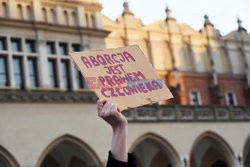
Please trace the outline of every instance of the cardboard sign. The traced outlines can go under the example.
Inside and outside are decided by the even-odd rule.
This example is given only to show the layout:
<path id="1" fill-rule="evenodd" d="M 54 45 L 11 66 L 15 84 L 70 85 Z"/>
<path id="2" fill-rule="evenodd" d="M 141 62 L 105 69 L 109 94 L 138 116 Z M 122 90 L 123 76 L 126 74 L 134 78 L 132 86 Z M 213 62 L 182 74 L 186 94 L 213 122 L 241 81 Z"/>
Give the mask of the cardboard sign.
<path id="1" fill-rule="evenodd" d="M 121 111 L 125 109 L 131 108 L 163 100 L 166 100 L 173 97 L 171 93 L 164 83 L 160 76 L 158 76 L 156 71 L 148 61 L 141 50 L 137 45 L 133 45 L 126 47 L 120 48 L 95 51 L 78 52 L 70 53 L 70 55 L 77 67 L 85 78 L 86 79 L 88 88 L 94 90 L 97 96 L 101 99 L 106 99 L 116 103 Z"/>

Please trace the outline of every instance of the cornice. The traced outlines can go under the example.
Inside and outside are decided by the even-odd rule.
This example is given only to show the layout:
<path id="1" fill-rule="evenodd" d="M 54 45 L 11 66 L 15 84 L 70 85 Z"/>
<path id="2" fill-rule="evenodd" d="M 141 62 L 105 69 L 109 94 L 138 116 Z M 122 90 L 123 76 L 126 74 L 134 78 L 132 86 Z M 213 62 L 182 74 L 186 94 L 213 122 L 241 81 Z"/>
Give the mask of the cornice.
<path id="1" fill-rule="evenodd" d="M 180 75 L 184 77 L 201 77 L 205 78 L 206 76 L 206 78 L 211 77 L 212 73 L 210 72 L 211 73 L 205 72 L 190 72 L 180 71 Z M 229 74 L 231 73 L 219 74 L 217 73 L 219 79 L 236 79 L 241 80 L 245 79 L 245 75 L 243 74 Z"/>
<path id="2" fill-rule="evenodd" d="M 82 92 L 70 92 L 42 91 L 11 91 L 7 90 L 5 91 L 1 90 L 0 93 L 0 103 L 94 103 L 97 101 L 97 97 L 94 92 L 90 91 Z"/>
<path id="3" fill-rule="evenodd" d="M 6 26 L 6 27 L 23 28 L 27 28 L 35 30 L 42 30 L 55 32 L 64 33 L 80 34 L 78 33 L 90 35 L 94 36 L 105 37 L 111 32 L 103 29 L 90 28 L 86 27 L 73 26 L 69 26 L 57 24 L 54 24 L 42 22 L 35 21 L 37 22 L 24 20 L 10 19 L 0 18 L 0 25 L 1 27 Z"/>
<path id="4" fill-rule="evenodd" d="M 84 8 L 88 10 L 101 11 L 102 9 L 102 5 L 100 3 L 86 2 L 80 1 L 76 1 L 60 0 L 42 0 L 41 3 L 44 4 L 52 5 L 56 6 L 57 5 L 66 7 L 70 7 L 74 8 L 79 5 L 84 7 Z"/>
<path id="5" fill-rule="evenodd" d="M 217 122 L 250 122 L 250 106 L 218 106 L 214 105 L 204 106 L 195 106 L 173 105 L 162 106 L 158 105 L 150 105 L 127 110 L 122 113 L 127 117 L 129 122 L 134 123 L 156 123 L 167 122 L 171 123 L 190 122 L 212 122 L 210 123 Z"/>

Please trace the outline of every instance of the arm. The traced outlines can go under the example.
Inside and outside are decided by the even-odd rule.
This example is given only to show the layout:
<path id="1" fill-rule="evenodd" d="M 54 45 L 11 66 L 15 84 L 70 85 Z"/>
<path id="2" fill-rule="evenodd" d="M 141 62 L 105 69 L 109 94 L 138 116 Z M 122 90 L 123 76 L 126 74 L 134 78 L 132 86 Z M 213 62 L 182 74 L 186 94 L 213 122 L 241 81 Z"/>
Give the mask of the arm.
<path id="1" fill-rule="evenodd" d="M 111 149 L 111 153 L 113 158 L 119 161 L 126 162 L 128 161 L 127 144 L 127 121 L 125 117 L 120 113 L 118 108 L 116 104 L 111 103 L 110 101 L 102 100 L 98 100 L 97 105 L 98 115 L 111 125 L 113 132 Z"/>

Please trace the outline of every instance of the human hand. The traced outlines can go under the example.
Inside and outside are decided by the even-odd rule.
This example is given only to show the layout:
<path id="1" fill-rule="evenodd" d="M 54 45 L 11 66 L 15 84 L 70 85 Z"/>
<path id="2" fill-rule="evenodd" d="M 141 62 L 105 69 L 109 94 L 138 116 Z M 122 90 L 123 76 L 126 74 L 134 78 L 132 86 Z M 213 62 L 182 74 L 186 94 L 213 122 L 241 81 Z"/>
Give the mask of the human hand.
<path id="1" fill-rule="evenodd" d="M 117 104 L 115 104 L 109 101 L 104 99 L 105 100 L 98 100 L 97 102 L 97 106 L 98 116 L 105 120 L 105 121 L 111 125 L 113 130 L 119 129 L 121 128 L 125 128 L 127 125 L 127 120 L 123 114 L 119 111 Z"/>

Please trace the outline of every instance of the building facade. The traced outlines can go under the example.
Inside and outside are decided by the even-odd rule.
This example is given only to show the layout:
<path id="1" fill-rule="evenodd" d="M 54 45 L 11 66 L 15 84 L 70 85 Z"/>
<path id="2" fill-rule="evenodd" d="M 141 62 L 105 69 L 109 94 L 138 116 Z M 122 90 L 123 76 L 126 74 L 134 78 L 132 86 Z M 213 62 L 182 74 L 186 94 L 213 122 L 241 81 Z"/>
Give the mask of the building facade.
<path id="1" fill-rule="evenodd" d="M 204 16 L 204 25 L 199 32 L 196 31 L 186 24 L 179 24 L 173 16 L 170 9 L 166 8 L 166 19 L 161 21 L 157 21 L 149 25 L 143 25 L 139 19 L 135 17 L 126 3 L 122 14 L 115 22 L 106 17 L 103 17 L 103 23 L 106 30 L 112 31 L 106 39 L 106 44 L 108 48 L 120 47 L 133 44 L 139 45 L 151 62 L 165 80 L 167 85 L 175 92 L 175 98 L 174 103 L 186 105 L 190 104 L 207 105 L 211 105 L 215 104 L 222 105 L 244 105 L 249 104 L 250 72 L 249 73 L 250 57 L 250 38 L 245 28 L 243 27 L 240 19 L 237 20 L 238 24 L 238 30 L 231 32 L 223 37 L 211 22 L 207 16 Z"/>
<path id="2" fill-rule="evenodd" d="M 164 80 L 175 96 L 173 100 L 150 106 L 145 106 L 123 112 L 129 121 L 129 135 L 128 139 L 129 149 L 136 156 L 139 167 L 250 167 L 250 161 L 250 92 L 250 36 L 238 18 L 238 29 L 222 37 L 206 15 L 203 28 L 198 32 L 185 24 L 179 24 L 172 15 L 170 9 L 166 10 L 167 15 L 165 20 L 155 22 L 149 25 L 143 25 L 140 20 L 136 18 L 126 2 L 122 14 L 115 22 L 101 14 L 102 7 L 98 0 L 0 0 L 0 167 L 104 167 L 111 141 L 112 131 L 102 120 L 97 117 L 95 102 L 97 98 L 92 91 L 87 89 L 85 82 L 68 56 L 68 52 L 120 47 L 135 44 L 139 45 L 142 50 Z"/>

